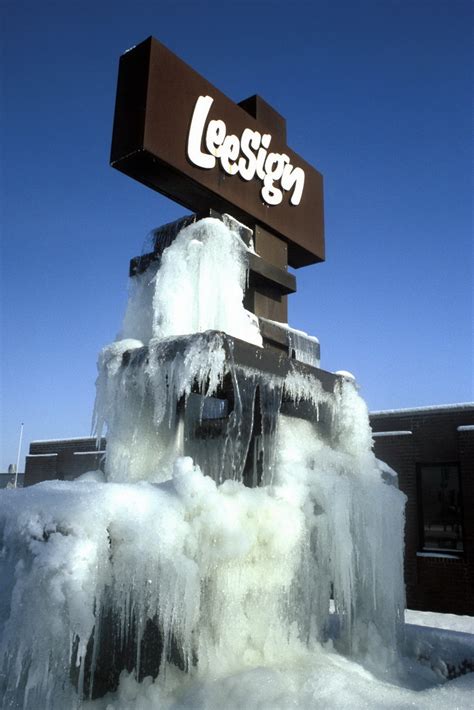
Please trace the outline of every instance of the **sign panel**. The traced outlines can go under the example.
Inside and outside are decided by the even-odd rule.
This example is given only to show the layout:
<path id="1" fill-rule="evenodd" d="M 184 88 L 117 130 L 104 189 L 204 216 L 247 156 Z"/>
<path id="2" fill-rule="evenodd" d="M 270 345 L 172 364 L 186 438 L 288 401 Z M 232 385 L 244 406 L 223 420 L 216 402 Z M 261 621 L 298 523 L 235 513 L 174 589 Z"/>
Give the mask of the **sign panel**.
<path id="1" fill-rule="evenodd" d="M 111 157 L 112 166 L 196 212 L 206 213 L 210 209 L 229 213 L 252 228 L 259 224 L 288 243 L 288 262 L 294 268 L 324 260 L 323 193 L 321 175 L 286 145 L 286 121 L 257 95 L 238 104 L 234 103 L 153 37 L 122 55 L 120 62 Z"/>

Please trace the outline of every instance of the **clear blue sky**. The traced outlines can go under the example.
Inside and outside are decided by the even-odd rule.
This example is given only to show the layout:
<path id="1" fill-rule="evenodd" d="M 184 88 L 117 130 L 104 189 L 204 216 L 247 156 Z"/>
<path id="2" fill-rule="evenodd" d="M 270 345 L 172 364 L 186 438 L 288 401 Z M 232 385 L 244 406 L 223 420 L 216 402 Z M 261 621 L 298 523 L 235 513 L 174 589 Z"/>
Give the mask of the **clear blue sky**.
<path id="1" fill-rule="evenodd" d="M 26 423 L 21 469 L 30 440 L 89 434 L 98 350 L 118 332 L 126 301 L 128 258 L 140 253 L 148 230 L 183 214 L 181 208 L 108 166 L 118 60 L 124 50 L 153 34 L 236 101 L 258 92 L 287 118 L 289 145 L 325 175 L 327 262 L 297 271 L 298 291 L 290 300 L 290 324 L 320 337 L 324 369 L 353 371 L 371 410 L 473 400 L 472 106 L 472 2 L 465 0 L 263 2 L 101 1 L 96 2 L 3 0 L 0 5 L 2 16 L 1 156 L 2 318 L 2 450 L 0 470 L 15 461 L 20 422 Z"/>

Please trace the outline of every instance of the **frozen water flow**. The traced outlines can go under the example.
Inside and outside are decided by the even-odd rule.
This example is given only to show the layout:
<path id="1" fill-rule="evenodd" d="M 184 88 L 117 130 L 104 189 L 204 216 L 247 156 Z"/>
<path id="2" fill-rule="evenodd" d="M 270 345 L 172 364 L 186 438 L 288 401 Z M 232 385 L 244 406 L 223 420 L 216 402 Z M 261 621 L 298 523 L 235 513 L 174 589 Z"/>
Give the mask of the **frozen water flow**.
<path id="1" fill-rule="evenodd" d="M 299 361 L 318 368 L 320 364 L 319 357 L 319 342 L 317 338 L 313 336 L 309 336 L 305 333 L 288 327 L 288 340 L 290 355 Z"/>
<path id="2" fill-rule="evenodd" d="M 98 437 L 107 428 L 107 464 L 105 478 L 91 473 L 72 483 L 49 482 L 19 491 L 5 491 L 0 498 L 2 532 L 0 622 L 2 632 L 0 694 L 5 708 L 209 708 L 259 707 L 266 708 L 312 707 L 326 696 L 313 670 L 321 668 L 329 685 L 344 672 L 368 679 L 372 673 L 395 679 L 400 669 L 399 647 L 403 640 L 403 496 L 393 484 L 394 474 L 374 458 L 367 410 L 352 381 L 341 377 L 334 393 L 328 393 L 310 371 L 293 368 L 286 377 L 271 376 L 233 362 L 231 335 L 261 345 L 258 328 L 242 305 L 245 271 L 244 248 L 235 234 L 217 220 L 205 220 L 184 229 L 156 265 L 134 281 L 120 339 L 100 353 L 95 418 Z M 89 704 L 81 699 L 98 693 L 105 678 L 117 680 L 123 668 L 118 694 Z M 288 402 L 298 403 L 299 419 L 289 415 Z M 155 682 L 142 676 L 160 671 Z M 329 612 L 332 595 L 337 616 Z"/>
<path id="3" fill-rule="evenodd" d="M 120 337 L 141 339 L 146 344 L 152 337 L 161 338 L 178 336 L 210 330 L 223 331 L 230 335 L 261 346 L 262 340 L 259 332 L 257 319 L 242 306 L 247 270 L 247 248 L 239 235 L 217 219 L 208 218 L 185 227 L 169 247 L 164 250 L 158 272 L 155 264 L 136 280 L 132 286 L 132 292 Z"/>

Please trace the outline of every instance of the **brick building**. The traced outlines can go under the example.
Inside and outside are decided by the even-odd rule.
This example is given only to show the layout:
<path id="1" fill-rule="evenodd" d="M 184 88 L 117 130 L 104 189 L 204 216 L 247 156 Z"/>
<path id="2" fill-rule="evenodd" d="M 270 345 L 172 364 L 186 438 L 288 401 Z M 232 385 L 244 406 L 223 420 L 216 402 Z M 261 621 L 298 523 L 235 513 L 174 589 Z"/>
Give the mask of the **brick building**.
<path id="1" fill-rule="evenodd" d="M 408 608 L 474 615 L 474 403 L 372 412 L 370 418 L 374 436 L 376 455 L 398 472 L 400 489 L 407 495 L 405 545 L 405 577 Z"/>
<path id="2" fill-rule="evenodd" d="M 29 486 L 45 480 L 73 480 L 87 471 L 103 469 L 105 450 L 105 438 L 101 439 L 99 447 L 97 449 L 97 440 L 94 436 L 77 438 L 36 441 L 31 442 L 29 453 L 26 457 L 24 480 L 24 486 Z"/>

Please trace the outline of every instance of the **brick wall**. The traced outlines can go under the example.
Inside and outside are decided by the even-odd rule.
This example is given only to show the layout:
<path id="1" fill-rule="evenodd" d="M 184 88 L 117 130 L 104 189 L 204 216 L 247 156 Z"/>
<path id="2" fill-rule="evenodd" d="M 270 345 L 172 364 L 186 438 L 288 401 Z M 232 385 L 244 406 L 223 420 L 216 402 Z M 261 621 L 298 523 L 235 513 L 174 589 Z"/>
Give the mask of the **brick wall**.
<path id="1" fill-rule="evenodd" d="M 106 444 L 105 439 L 101 439 L 99 451 L 97 449 L 97 440 L 93 437 L 86 437 L 82 438 L 31 442 L 29 453 L 26 457 L 24 486 L 29 486 L 47 480 L 71 480 L 88 471 L 100 469 L 103 464 L 103 453 Z"/>
<path id="2" fill-rule="evenodd" d="M 407 496 L 405 540 L 405 577 L 407 592 L 407 606 L 415 609 L 474 615 L 474 429 L 458 429 L 474 424 L 474 407 L 473 404 L 439 408 L 373 413 L 369 416 L 374 434 L 374 450 L 377 457 L 387 462 L 399 475 L 399 487 Z M 459 463 L 463 513 L 462 521 L 464 549 L 462 553 L 444 557 L 429 553 L 422 553 L 419 531 L 421 521 L 417 482 L 417 465 L 422 464 L 435 464 L 440 463 Z"/>
<path id="3" fill-rule="evenodd" d="M 474 566 L 474 430 L 458 431 L 458 440 L 459 458 L 461 470 L 461 482 L 465 513 L 464 528 L 465 555 L 467 560 Z"/>

